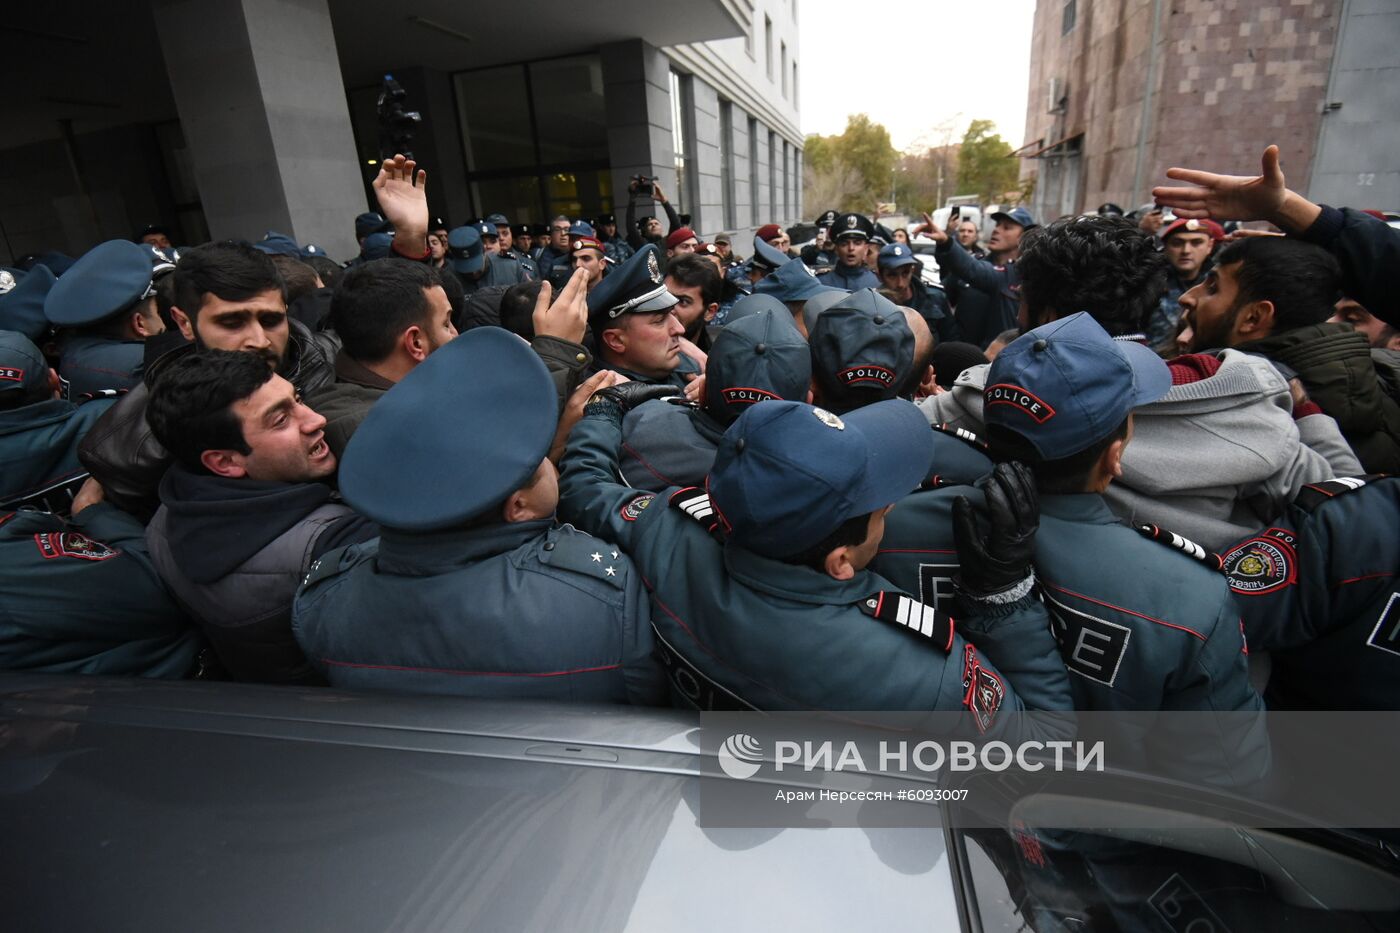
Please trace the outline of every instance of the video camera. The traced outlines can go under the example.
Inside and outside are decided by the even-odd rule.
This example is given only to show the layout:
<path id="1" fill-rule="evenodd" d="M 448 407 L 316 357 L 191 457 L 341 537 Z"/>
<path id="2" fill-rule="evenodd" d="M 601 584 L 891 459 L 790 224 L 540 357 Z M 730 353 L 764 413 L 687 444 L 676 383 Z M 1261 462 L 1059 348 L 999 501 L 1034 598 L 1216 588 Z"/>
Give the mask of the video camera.
<path id="1" fill-rule="evenodd" d="M 386 74 L 377 102 L 379 126 L 379 145 L 381 157 L 387 159 L 401 153 L 408 158 L 413 159 L 412 147 L 414 132 L 423 119 L 418 111 L 405 111 L 403 103 L 408 94 L 390 74 Z"/>
<path id="2" fill-rule="evenodd" d="M 655 176 L 647 176 L 640 174 L 632 176 L 632 180 L 636 183 L 636 193 L 640 195 L 651 196 L 654 190 Z"/>

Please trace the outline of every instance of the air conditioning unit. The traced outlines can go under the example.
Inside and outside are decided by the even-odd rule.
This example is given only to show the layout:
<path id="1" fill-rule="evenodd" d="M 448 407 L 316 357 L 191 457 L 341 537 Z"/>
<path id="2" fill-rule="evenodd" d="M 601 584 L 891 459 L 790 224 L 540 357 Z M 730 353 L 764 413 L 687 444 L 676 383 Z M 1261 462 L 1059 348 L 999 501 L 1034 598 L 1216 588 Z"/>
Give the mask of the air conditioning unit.
<path id="1" fill-rule="evenodd" d="M 1066 83 L 1060 78 L 1051 78 L 1048 83 L 1047 112 L 1051 114 L 1063 113 L 1067 110 L 1068 98 Z"/>

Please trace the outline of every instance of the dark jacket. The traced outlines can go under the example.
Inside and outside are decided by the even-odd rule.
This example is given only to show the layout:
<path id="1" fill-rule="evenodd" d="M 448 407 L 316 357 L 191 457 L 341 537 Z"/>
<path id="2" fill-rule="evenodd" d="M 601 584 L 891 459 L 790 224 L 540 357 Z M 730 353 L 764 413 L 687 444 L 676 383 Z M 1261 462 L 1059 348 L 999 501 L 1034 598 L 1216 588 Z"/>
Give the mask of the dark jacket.
<path id="1" fill-rule="evenodd" d="M 328 420 L 324 429 L 326 441 L 337 458 L 341 457 L 348 442 L 373 405 L 393 384 L 350 357 L 342 350 L 337 356 L 335 362 L 336 381 L 317 390 L 306 399 L 308 406 Z"/>
<path id="2" fill-rule="evenodd" d="M 198 630 L 166 591 L 148 554 L 142 524 L 108 504 L 98 503 L 82 511 L 79 521 L 67 522 L 52 513 L 28 511 L 0 515 L 0 669 L 175 678 L 190 675 L 203 642 Z"/>
<path id="3" fill-rule="evenodd" d="M 975 259 L 951 237 L 936 248 L 935 256 L 943 276 L 953 275 L 968 286 L 957 295 L 955 317 L 963 340 L 985 349 L 1000 332 L 1017 327 L 1020 283 L 1019 272 L 1014 261 L 1001 265 Z"/>
<path id="4" fill-rule="evenodd" d="M 318 560 L 295 602 L 295 636 L 315 667 L 335 686 L 459 695 L 648 704 L 665 702 L 664 676 L 652 656 L 653 641 L 644 586 L 630 560 L 611 544 L 547 520 L 420 534 L 385 531 L 380 540 L 338 550 Z"/>
<path id="5" fill-rule="evenodd" d="M 88 473 L 78 458 L 79 443 L 115 401 L 108 399 L 97 399 L 78 406 L 66 401 L 53 399 L 0 412 L 0 509 L 14 509 L 23 504 L 38 507 L 46 511 L 65 512 Z"/>
<path id="6" fill-rule="evenodd" d="M 170 589 L 198 623 L 223 664 L 236 679 L 272 683 L 320 683 L 296 645 L 290 623 L 293 596 L 314 559 L 327 550 L 375 537 L 378 528 L 333 499 L 329 487 L 316 483 L 294 484 L 228 478 L 196 473 L 176 463 L 160 483 L 161 505 L 145 533 L 153 562 Z"/>
<path id="7" fill-rule="evenodd" d="M 1343 290 L 1372 314 L 1394 327 L 1400 328 L 1400 272 L 1400 232 L 1374 217 L 1352 209 L 1337 209 L 1323 204 L 1320 216 L 1300 237 L 1325 248 L 1339 260 L 1343 275 Z"/>
<path id="8" fill-rule="evenodd" d="M 821 285 L 853 291 L 865 288 L 880 288 L 882 283 L 876 274 L 863 264 L 857 267 L 848 268 L 838 264 L 817 276 L 817 280 Z"/>
<path id="9" fill-rule="evenodd" d="M 660 491 L 672 486 L 701 486 L 714 461 L 725 427 L 703 410 L 681 400 L 659 399 L 642 404 L 626 414 L 624 421 L 619 470 L 629 486 L 640 489 Z"/>
<path id="10" fill-rule="evenodd" d="M 949 305 L 945 292 L 940 288 L 930 287 L 916 277 L 911 282 L 912 294 L 908 306 L 919 312 L 929 326 L 936 343 L 952 342 L 961 340 L 958 323 Z"/>
<path id="11" fill-rule="evenodd" d="M 1270 708 L 1320 710 L 1400 710 L 1400 550 L 1400 478 L 1365 477 L 1323 481 L 1305 486 L 1289 509 L 1271 525 L 1223 552 L 1225 572 L 1243 619 L 1251 651 L 1271 653 L 1271 673 L 1265 697 Z"/>
<path id="12" fill-rule="evenodd" d="M 161 478 L 170 462 L 169 455 L 153 435 L 145 417 L 150 387 L 169 363 L 193 349 L 193 343 L 184 343 L 170 350 L 148 366 L 142 384 L 134 388 L 101 418 L 79 445 L 78 456 L 82 463 L 104 488 L 107 501 L 144 521 L 148 520 L 159 504 L 157 490 Z M 321 334 L 313 336 L 299 321 L 289 319 L 290 335 L 285 358 L 279 372 L 305 398 L 334 379 L 333 354 Z"/>
<path id="13" fill-rule="evenodd" d="M 1290 330 L 1236 346 L 1239 351 L 1261 355 L 1296 372 L 1311 399 L 1336 422 L 1366 472 L 1400 473 L 1400 404 L 1388 396 L 1378 377 L 1367 338 L 1345 324 L 1322 323 Z"/>
<path id="14" fill-rule="evenodd" d="M 132 388 L 141 381 L 143 365 L 143 340 L 121 340 L 90 334 L 71 333 L 62 341 L 58 371 L 66 386 L 66 397 L 75 400 L 84 395 L 110 390 L 123 390 Z"/>

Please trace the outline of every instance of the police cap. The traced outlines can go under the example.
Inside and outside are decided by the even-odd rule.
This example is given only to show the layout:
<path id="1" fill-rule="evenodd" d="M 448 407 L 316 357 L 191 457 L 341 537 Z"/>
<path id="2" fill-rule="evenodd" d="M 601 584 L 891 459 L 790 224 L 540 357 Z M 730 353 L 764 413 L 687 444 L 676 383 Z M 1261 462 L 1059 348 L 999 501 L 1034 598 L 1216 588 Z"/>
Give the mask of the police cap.
<path id="1" fill-rule="evenodd" d="M 988 372 L 984 392 L 984 423 L 1010 430 L 1028 442 L 1047 461 L 1067 458 L 1110 436 L 1135 408 L 1163 397 L 1172 387 L 1171 373 L 1165 362 L 1148 347 L 1135 342 L 1115 340 L 1086 312 L 1080 312 L 1029 331 L 1005 347 L 994 360 Z"/>
<path id="2" fill-rule="evenodd" d="M 918 487 L 930 472 L 934 445 L 927 420 L 911 402 L 899 399 L 875 403 L 843 416 L 796 401 L 771 401 L 749 407 L 729 428 L 721 441 L 706 486 L 730 542 L 764 556 L 779 558 L 792 556 L 820 542 L 848 520 L 890 505 Z"/>
<path id="3" fill-rule="evenodd" d="M 828 287 L 823 285 L 817 280 L 815 272 L 800 259 L 789 259 L 780 267 L 755 284 L 754 294 L 770 294 L 785 302 L 804 302 L 818 294 L 828 291 Z"/>
<path id="4" fill-rule="evenodd" d="M 271 255 L 282 255 L 298 259 L 302 258 L 302 250 L 292 238 L 284 234 L 273 231 L 267 231 L 262 239 L 253 245 L 255 249 Z"/>
<path id="5" fill-rule="evenodd" d="M 17 332 L 34 341 L 40 340 L 48 329 L 48 322 L 45 316 L 45 300 L 56 281 L 55 276 L 45 265 L 35 265 L 30 271 L 14 274 L 17 281 L 13 288 L 0 296 L 0 329 Z"/>
<path id="6" fill-rule="evenodd" d="M 809 336 L 815 381 L 823 404 L 839 413 L 896 396 L 912 370 L 916 340 L 901 309 L 872 289 L 859 289 L 829 308 L 819 316 Z"/>
<path id="7" fill-rule="evenodd" d="M 824 212 L 816 219 L 815 224 L 818 228 L 829 228 L 835 223 L 839 216 L 838 212 L 834 210 L 829 210 Z"/>
<path id="8" fill-rule="evenodd" d="M 590 320 L 596 331 L 625 313 L 654 313 L 668 310 L 678 303 L 678 299 L 666 289 L 662 272 L 660 253 L 655 244 L 647 244 L 604 278 L 587 297 Z"/>
<path id="9" fill-rule="evenodd" d="M 45 315 L 51 323 L 61 326 L 82 326 L 104 320 L 130 308 L 148 294 L 153 278 L 153 268 L 150 249 L 127 240 L 112 240 L 101 244 L 84 254 L 50 290 L 45 301 Z"/>
<path id="10" fill-rule="evenodd" d="M 358 215 L 355 219 L 355 229 L 357 239 L 361 239 L 375 233 L 380 232 L 387 226 L 387 221 L 382 215 L 376 212 L 366 212 Z"/>
<path id="11" fill-rule="evenodd" d="M 614 215 L 610 213 L 603 213 L 594 218 L 594 227 L 600 227 L 606 225 L 616 225 L 616 220 Z"/>
<path id="12" fill-rule="evenodd" d="M 338 478 L 340 491 L 352 508 L 386 527 L 406 531 L 427 532 L 461 526 L 501 505 L 509 494 L 527 484 L 549 451 L 557 423 L 557 403 L 553 382 L 543 362 L 523 339 L 499 327 L 475 328 L 439 348 L 378 399 L 344 451 Z"/>
<path id="13" fill-rule="evenodd" d="M 786 308 L 762 309 L 726 324 L 715 339 L 708 356 L 704 409 L 719 422 L 727 425 L 756 402 L 781 399 L 798 400 L 805 398 L 811 380 L 811 355 L 807 344 L 793 324 L 791 315 Z"/>
<path id="14" fill-rule="evenodd" d="M 769 310 L 779 313 L 791 314 L 789 310 L 784 303 L 772 295 L 766 294 L 751 294 L 740 298 L 735 302 L 725 319 L 724 327 L 728 327 L 740 320 L 764 310 Z"/>
<path id="15" fill-rule="evenodd" d="M 915 265 L 919 262 L 908 245 L 895 242 L 887 244 L 881 248 L 878 257 L 878 266 L 882 269 L 892 269 L 910 265 Z"/>
<path id="16" fill-rule="evenodd" d="M 465 275 L 474 275 L 482 271 L 485 265 L 485 252 L 479 227 L 468 225 L 455 228 L 449 232 L 446 254 L 447 260 L 454 272 Z"/>
<path id="17" fill-rule="evenodd" d="M 387 258 L 391 256 L 391 248 L 393 237 L 392 233 L 382 232 L 371 234 L 365 238 L 362 248 L 362 257 L 368 260 Z"/>
<path id="18" fill-rule="evenodd" d="M 808 334 L 810 335 L 820 315 L 851 293 L 847 289 L 831 288 L 812 297 L 803 305 L 802 314 L 804 325 Z"/>
<path id="19" fill-rule="evenodd" d="M 751 261 L 754 266 L 771 272 L 791 261 L 791 257 L 776 249 L 760 236 L 756 235 L 753 242 L 754 251 Z"/>
<path id="20" fill-rule="evenodd" d="M 29 404 L 50 397 L 49 378 L 49 368 L 42 353 L 29 338 L 19 332 L 0 330 L 0 397 L 8 397 L 12 392 L 24 395 L 24 404 Z"/>
<path id="21" fill-rule="evenodd" d="M 1007 211 L 999 211 L 991 214 L 991 219 L 995 221 L 1006 220 L 1019 225 L 1024 229 L 1030 229 L 1037 226 L 1030 213 L 1025 207 L 1015 207 Z"/>
<path id="22" fill-rule="evenodd" d="M 839 215 L 833 224 L 830 232 L 833 239 L 838 240 L 848 237 L 860 237 L 868 240 L 874 236 L 875 232 L 874 225 L 870 219 L 862 214 L 850 212 Z"/>
<path id="23" fill-rule="evenodd" d="M 531 230 L 531 226 L 527 224 L 515 224 L 511 228 L 513 236 L 517 238 L 524 236 L 532 236 Z"/>
<path id="24" fill-rule="evenodd" d="M 493 213 L 484 218 L 487 223 L 497 226 L 511 226 L 509 219 L 503 213 Z"/>
<path id="25" fill-rule="evenodd" d="M 486 221 L 477 221 L 470 225 L 475 228 L 480 236 L 484 241 L 486 238 L 499 239 L 499 234 L 495 225 Z"/>

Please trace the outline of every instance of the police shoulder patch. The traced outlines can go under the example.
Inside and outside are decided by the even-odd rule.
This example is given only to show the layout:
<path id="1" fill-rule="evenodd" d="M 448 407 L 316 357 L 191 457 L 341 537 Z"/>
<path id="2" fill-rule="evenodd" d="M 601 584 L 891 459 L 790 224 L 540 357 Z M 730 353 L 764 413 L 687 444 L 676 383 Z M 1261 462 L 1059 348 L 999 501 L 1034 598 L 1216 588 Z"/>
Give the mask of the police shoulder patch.
<path id="1" fill-rule="evenodd" d="M 120 555 L 121 550 L 76 532 L 59 531 L 34 535 L 34 540 L 42 557 L 46 560 L 64 557 L 92 561 L 104 561 Z"/>
<path id="2" fill-rule="evenodd" d="M 1279 528 L 1270 529 L 1234 547 L 1222 557 L 1223 569 L 1231 590 L 1238 594 L 1251 596 L 1267 594 L 1295 584 L 1297 580 L 1296 538 L 1292 532 Z"/>
<path id="3" fill-rule="evenodd" d="M 655 498 L 655 494 L 648 493 L 637 496 L 622 506 L 620 514 L 623 519 L 630 522 L 635 522 L 650 505 Z"/>
<path id="4" fill-rule="evenodd" d="M 1371 482 L 1384 478 L 1385 474 L 1370 474 L 1358 477 L 1341 477 L 1306 485 L 1301 488 L 1293 503 L 1306 512 L 1312 512 L 1335 497 L 1361 489 Z"/>
<path id="5" fill-rule="evenodd" d="M 1136 526 L 1136 530 L 1145 537 L 1178 551 L 1204 564 L 1213 571 L 1220 572 L 1225 565 L 1221 556 L 1182 536 L 1165 530 L 1156 525 L 1145 524 Z"/>
<path id="6" fill-rule="evenodd" d="M 1005 696 L 1005 687 L 999 675 L 983 666 L 974 646 L 967 644 L 965 650 L 963 680 L 964 692 L 963 705 L 973 713 L 975 723 L 980 733 L 985 734 L 992 726 Z"/>

